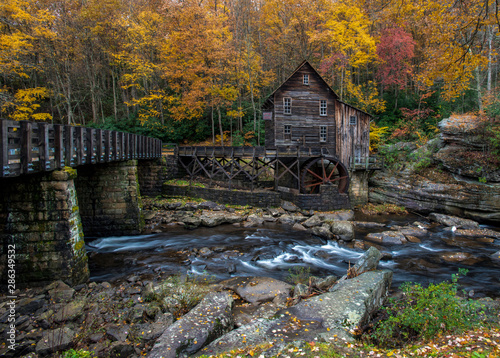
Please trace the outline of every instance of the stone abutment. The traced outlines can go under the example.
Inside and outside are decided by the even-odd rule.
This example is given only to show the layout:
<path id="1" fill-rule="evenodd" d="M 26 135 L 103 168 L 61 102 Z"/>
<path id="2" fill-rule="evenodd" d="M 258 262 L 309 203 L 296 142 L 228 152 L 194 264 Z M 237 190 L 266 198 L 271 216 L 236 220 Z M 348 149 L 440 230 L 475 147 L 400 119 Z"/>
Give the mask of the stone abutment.
<path id="1" fill-rule="evenodd" d="M 4 288 L 13 271 L 17 287 L 36 284 L 41 285 L 59 278 L 72 286 L 89 280 L 89 273 L 84 238 L 108 236 L 133 235 L 140 233 L 143 227 L 141 196 L 140 187 L 144 187 L 145 194 L 152 195 L 161 191 L 161 185 L 164 172 L 164 163 L 160 160 L 146 160 L 139 162 L 135 160 L 81 166 L 76 169 L 66 167 L 62 170 L 1 179 L 0 191 L 0 278 Z"/>

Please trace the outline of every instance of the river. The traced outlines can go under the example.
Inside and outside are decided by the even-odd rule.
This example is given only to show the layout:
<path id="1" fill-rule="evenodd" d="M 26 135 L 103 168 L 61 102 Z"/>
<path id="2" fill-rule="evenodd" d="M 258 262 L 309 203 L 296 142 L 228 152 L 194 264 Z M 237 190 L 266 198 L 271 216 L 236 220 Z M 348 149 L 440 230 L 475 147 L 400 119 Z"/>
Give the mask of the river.
<path id="1" fill-rule="evenodd" d="M 267 276 L 285 280 L 292 273 L 300 272 L 300 266 L 314 275 L 322 277 L 329 275 L 343 276 L 347 270 L 362 254 L 363 250 L 347 245 L 340 246 L 336 241 L 327 242 L 306 232 L 295 231 L 285 226 L 268 223 L 259 228 L 242 228 L 229 225 L 191 230 L 175 227 L 167 232 L 148 235 L 100 238 L 87 242 L 91 280 L 98 281 L 113 281 L 123 279 L 132 274 L 143 275 L 163 271 L 167 273 L 186 273 L 196 275 L 204 275 L 220 280 L 235 276 Z M 426 237 L 422 238 L 421 243 L 410 243 L 402 245 L 383 246 L 384 257 L 378 267 L 390 269 L 394 272 L 393 289 L 406 281 L 417 282 L 422 284 L 437 283 L 447 280 L 462 267 L 470 271 L 460 282 L 463 289 L 477 297 L 485 296 L 500 297 L 500 261 L 493 261 L 490 256 L 500 250 L 500 239 L 490 244 L 471 239 L 461 238 L 440 226 L 431 229 Z M 395 225 L 402 225 L 422 219 L 415 216 L 396 216 L 362 217 L 358 215 L 356 219 L 382 222 L 388 226 L 382 229 L 356 229 L 356 239 L 363 240 L 367 233 L 383 231 Z M 449 252 L 463 252 L 472 254 L 474 258 L 466 262 L 452 263 L 443 260 L 441 255 Z M 487 227 L 499 232 L 500 228 Z"/>

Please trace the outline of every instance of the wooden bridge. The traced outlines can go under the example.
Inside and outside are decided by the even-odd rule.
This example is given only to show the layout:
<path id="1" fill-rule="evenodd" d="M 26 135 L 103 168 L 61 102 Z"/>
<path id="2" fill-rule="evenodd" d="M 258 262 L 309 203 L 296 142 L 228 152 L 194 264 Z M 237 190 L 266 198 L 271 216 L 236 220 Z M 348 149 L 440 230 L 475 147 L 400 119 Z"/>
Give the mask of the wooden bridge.
<path id="1" fill-rule="evenodd" d="M 336 186 L 339 193 L 346 193 L 349 183 L 349 170 L 368 170 L 381 169 L 383 163 L 377 157 L 371 156 L 364 158 L 354 158 L 345 166 L 335 154 L 335 148 L 294 146 L 258 147 L 187 146 L 182 146 L 178 148 L 179 165 L 191 179 L 201 175 L 212 181 L 219 179 L 227 182 L 230 188 L 233 181 L 238 177 L 243 178 L 253 189 L 259 178 L 267 174 L 267 169 L 271 169 L 273 176 L 275 189 L 282 188 L 308 194 L 317 193 L 321 185 L 326 184 Z"/>
<path id="2" fill-rule="evenodd" d="M 25 174 L 50 171 L 62 168 L 65 166 L 74 167 L 82 165 L 123 161 L 134 159 L 153 159 L 161 157 L 162 143 L 159 139 L 128 133 L 106 130 L 63 125 L 21 121 L 1 120 L 0 127 L 0 136 L 1 140 L 0 151 L 0 177 L 13 177 Z"/>

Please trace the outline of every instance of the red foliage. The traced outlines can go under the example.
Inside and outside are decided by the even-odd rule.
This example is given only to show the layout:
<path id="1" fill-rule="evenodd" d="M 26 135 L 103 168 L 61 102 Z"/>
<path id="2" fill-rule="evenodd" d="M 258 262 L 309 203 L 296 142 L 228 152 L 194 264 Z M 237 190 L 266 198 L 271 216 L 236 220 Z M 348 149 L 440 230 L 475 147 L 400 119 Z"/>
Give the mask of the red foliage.
<path id="1" fill-rule="evenodd" d="M 380 42 L 377 47 L 377 54 L 381 61 L 378 71 L 377 76 L 383 86 L 388 87 L 393 85 L 398 86 L 401 90 L 405 85 L 412 72 L 411 60 L 414 56 L 414 52 L 415 42 L 411 34 L 407 33 L 403 28 L 397 28 L 385 29 L 382 33 Z"/>

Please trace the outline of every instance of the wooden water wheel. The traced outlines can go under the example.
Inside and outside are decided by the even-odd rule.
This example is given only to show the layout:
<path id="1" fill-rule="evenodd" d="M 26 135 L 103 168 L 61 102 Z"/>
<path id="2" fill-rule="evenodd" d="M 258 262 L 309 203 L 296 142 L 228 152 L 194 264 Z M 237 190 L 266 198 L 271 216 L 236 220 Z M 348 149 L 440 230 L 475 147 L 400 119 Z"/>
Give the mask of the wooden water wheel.
<path id="1" fill-rule="evenodd" d="M 323 157 L 311 158 L 304 163 L 301 170 L 300 184 L 301 192 L 307 194 L 314 194 L 320 192 L 320 186 L 327 184 L 337 187 L 339 193 L 346 193 L 349 185 L 349 178 L 348 171 L 344 164 L 334 157 L 327 156 Z"/>

